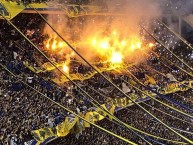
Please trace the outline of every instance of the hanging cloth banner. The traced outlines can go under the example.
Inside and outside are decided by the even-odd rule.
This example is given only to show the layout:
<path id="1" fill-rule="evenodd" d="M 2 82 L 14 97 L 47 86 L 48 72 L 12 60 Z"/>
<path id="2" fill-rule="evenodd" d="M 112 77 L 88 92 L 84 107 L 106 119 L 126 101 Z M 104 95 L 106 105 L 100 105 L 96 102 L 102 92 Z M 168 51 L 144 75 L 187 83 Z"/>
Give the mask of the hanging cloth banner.
<path id="1" fill-rule="evenodd" d="M 70 4 L 66 5 L 62 4 L 56 4 L 55 2 L 41 3 L 34 3 L 27 6 L 24 6 L 23 3 L 19 2 L 14 2 L 10 1 L 0 0 L 0 13 L 4 15 L 7 19 L 11 20 L 12 19 L 20 13 L 36 13 L 33 8 L 36 8 L 40 13 L 49 14 L 65 14 L 70 17 L 76 17 L 84 15 L 93 15 L 100 14 L 100 13 L 104 15 L 105 7 L 103 6 L 95 5 L 97 6 L 91 5 L 82 5 Z M 0 19 L 3 19 L 1 16 Z"/>
<path id="2" fill-rule="evenodd" d="M 10 20 L 20 13 L 20 12 L 24 10 L 26 8 L 22 5 L 19 5 L 15 2 L 0 0 L 0 13 L 8 19 Z M 1 17 L 0 15 L 0 19 L 4 19 Z"/>

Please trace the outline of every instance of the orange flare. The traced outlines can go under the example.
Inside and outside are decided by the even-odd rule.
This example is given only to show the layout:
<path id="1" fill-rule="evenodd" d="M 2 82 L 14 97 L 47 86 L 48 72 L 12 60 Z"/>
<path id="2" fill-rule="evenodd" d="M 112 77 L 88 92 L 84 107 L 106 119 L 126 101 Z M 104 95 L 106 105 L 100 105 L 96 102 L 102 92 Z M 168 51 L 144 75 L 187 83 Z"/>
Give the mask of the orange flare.
<path id="1" fill-rule="evenodd" d="M 97 43 L 96 39 L 95 39 L 91 42 L 93 43 L 91 44 L 95 46 Z"/>
<path id="2" fill-rule="evenodd" d="M 112 55 L 111 60 L 110 58 L 111 63 L 117 64 L 118 63 L 122 63 L 123 55 L 122 57 L 121 53 L 117 52 L 113 52 Z"/>
<path id="3" fill-rule="evenodd" d="M 121 43 L 122 46 L 126 46 L 126 41 L 122 40 Z"/>
<path id="4" fill-rule="evenodd" d="M 66 45 L 67 44 L 63 42 L 59 42 L 58 45 L 59 48 L 65 47 Z"/>
<path id="5" fill-rule="evenodd" d="M 50 46 L 49 43 L 49 42 L 47 42 L 46 47 L 48 50 Z"/>
<path id="6" fill-rule="evenodd" d="M 63 70 L 65 73 L 69 73 L 69 68 L 65 63 L 63 66 Z"/>
<path id="7" fill-rule="evenodd" d="M 117 35 L 117 31 L 115 29 L 113 32 L 114 37 L 115 36 Z"/>
<path id="8" fill-rule="evenodd" d="M 154 45 L 153 43 L 149 43 L 149 47 L 151 48 L 155 46 Z"/>
<path id="9" fill-rule="evenodd" d="M 137 45 L 137 48 L 141 48 L 141 42 L 139 42 L 135 45 Z"/>
<path id="10" fill-rule="evenodd" d="M 99 46 L 101 46 L 99 47 L 105 50 L 109 48 L 109 44 L 108 41 L 102 41 Z"/>

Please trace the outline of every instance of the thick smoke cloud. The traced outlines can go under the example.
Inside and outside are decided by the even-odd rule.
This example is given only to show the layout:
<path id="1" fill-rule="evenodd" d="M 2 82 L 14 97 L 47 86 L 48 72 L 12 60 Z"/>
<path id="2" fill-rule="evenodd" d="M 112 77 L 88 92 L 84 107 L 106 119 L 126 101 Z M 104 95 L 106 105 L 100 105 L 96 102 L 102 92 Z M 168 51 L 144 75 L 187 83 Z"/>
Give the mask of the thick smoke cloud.
<path id="1" fill-rule="evenodd" d="M 185 15 L 189 14 L 193 12 L 193 0 L 162 0 L 162 9 L 165 11 L 167 11 L 171 13 L 171 14 L 178 15 L 182 16 Z"/>
<path id="2" fill-rule="evenodd" d="M 120 38 L 117 39 L 122 40 L 127 39 L 130 46 L 133 41 L 132 39 L 140 39 L 140 29 L 139 24 L 145 21 L 148 22 L 155 18 L 160 18 L 163 13 L 163 6 L 164 8 L 167 2 L 164 0 L 123 0 L 105 0 L 105 5 L 108 9 L 108 13 L 113 15 L 111 16 L 99 16 L 75 18 L 70 19 L 66 16 L 62 15 L 58 16 L 60 19 L 59 21 L 51 16 L 48 16 L 48 21 L 52 23 L 57 31 L 66 39 L 72 43 L 74 43 L 74 40 L 78 39 L 79 44 L 76 49 L 89 61 L 94 62 L 96 57 L 98 54 L 95 47 L 94 48 L 89 44 L 85 42 L 90 41 L 94 38 L 99 39 L 110 35 L 116 30 Z M 147 58 L 139 52 L 134 53 L 129 51 L 125 49 L 117 48 L 113 48 L 114 51 L 121 51 L 125 58 L 131 60 L 135 62 L 137 61 L 139 62 L 143 61 Z M 44 32 L 50 36 L 50 37 L 54 37 L 54 35 L 57 37 L 49 27 L 45 26 Z M 145 53 L 148 54 L 150 50 L 147 49 Z M 97 3 L 100 5 L 102 2 Z M 95 3 L 96 5 L 96 0 Z"/>

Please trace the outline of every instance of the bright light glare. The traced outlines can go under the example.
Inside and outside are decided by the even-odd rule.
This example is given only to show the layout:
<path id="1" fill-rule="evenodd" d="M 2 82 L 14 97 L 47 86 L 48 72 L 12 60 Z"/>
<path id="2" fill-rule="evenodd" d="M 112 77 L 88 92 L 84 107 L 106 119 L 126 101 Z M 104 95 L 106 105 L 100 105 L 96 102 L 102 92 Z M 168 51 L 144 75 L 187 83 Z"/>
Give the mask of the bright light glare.
<path id="1" fill-rule="evenodd" d="M 122 40 L 121 43 L 122 46 L 126 46 L 126 41 Z"/>
<path id="2" fill-rule="evenodd" d="M 153 43 L 149 43 L 149 46 L 150 48 L 154 46 L 154 44 Z"/>
<path id="3" fill-rule="evenodd" d="M 56 49 L 56 45 L 57 41 L 55 40 L 54 40 L 52 45 L 52 49 L 55 50 Z"/>
<path id="4" fill-rule="evenodd" d="M 66 46 L 66 43 L 62 42 L 59 42 L 58 45 L 58 47 L 62 48 L 62 47 Z"/>
<path id="5" fill-rule="evenodd" d="M 131 48 L 132 51 L 135 50 L 135 45 L 133 44 L 132 43 Z"/>
<path id="6" fill-rule="evenodd" d="M 92 45 L 94 45 L 94 47 L 97 43 L 96 39 L 93 39 L 92 41 Z"/>
<path id="7" fill-rule="evenodd" d="M 46 46 L 47 50 L 50 46 L 49 43 L 47 43 Z"/>
<path id="8" fill-rule="evenodd" d="M 69 68 L 65 63 L 63 66 L 63 70 L 65 73 L 69 73 Z"/>
<path id="9" fill-rule="evenodd" d="M 138 42 L 137 44 L 137 48 L 141 48 L 141 42 Z"/>
<path id="10" fill-rule="evenodd" d="M 113 52 L 112 55 L 111 60 L 110 58 L 111 63 L 116 63 L 114 64 L 121 63 L 122 63 L 122 59 L 123 59 L 122 55 L 118 52 Z"/>
<path id="11" fill-rule="evenodd" d="M 117 31 L 115 29 L 113 32 L 114 37 L 115 36 L 117 35 Z"/>
<path id="12" fill-rule="evenodd" d="M 102 41 L 100 44 L 100 48 L 101 48 L 105 50 L 109 48 L 109 44 L 108 41 Z"/>

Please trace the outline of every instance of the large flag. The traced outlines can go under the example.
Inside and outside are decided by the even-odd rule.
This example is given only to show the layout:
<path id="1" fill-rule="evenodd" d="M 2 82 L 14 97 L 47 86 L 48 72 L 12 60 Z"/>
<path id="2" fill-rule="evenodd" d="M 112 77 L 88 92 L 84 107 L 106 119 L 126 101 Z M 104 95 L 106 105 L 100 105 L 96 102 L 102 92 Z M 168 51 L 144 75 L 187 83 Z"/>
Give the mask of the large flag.
<path id="1" fill-rule="evenodd" d="M 71 128 L 71 133 L 74 133 L 75 134 L 77 139 L 78 139 L 80 134 L 82 134 L 82 131 L 85 129 L 84 124 L 84 120 L 83 120 L 79 118 L 78 119 L 78 120 L 72 129 Z"/>
<path id="2" fill-rule="evenodd" d="M 94 123 L 95 121 L 99 121 L 105 118 L 105 116 L 103 116 L 103 114 L 98 113 L 100 112 L 94 111 L 93 114 Z"/>
<path id="3" fill-rule="evenodd" d="M 36 140 L 36 141 L 40 142 L 40 143 L 45 141 L 47 139 L 51 137 L 56 137 L 57 135 L 57 133 L 56 128 L 40 128 L 42 129 L 35 130 L 31 132 L 34 137 Z"/>
<path id="4" fill-rule="evenodd" d="M 103 116 L 105 117 L 107 114 L 104 110 L 107 110 L 106 106 L 104 105 L 106 104 L 102 104 L 99 109 L 99 106 L 96 110 L 96 112 L 97 112 Z M 101 109 L 102 108 L 104 109 Z"/>
<path id="5" fill-rule="evenodd" d="M 78 120 L 78 117 L 76 116 L 77 117 L 73 116 L 69 116 L 71 117 L 66 117 L 65 120 L 66 129 L 69 131 L 71 130 Z"/>
<path id="6" fill-rule="evenodd" d="M 93 113 L 94 112 L 87 112 L 84 118 L 88 121 L 94 123 L 94 117 L 92 116 L 94 116 Z M 90 127 L 90 124 L 88 122 L 84 121 L 84 127 Z"/>
<path id="7" fill-rule="evenodd" d="M 60 124 L 56 126 L 57 134 L 58 137 L 65 136 L 69 133 L 69 132 L 66 126 L 65 121 Z"/>
<path id="8" fill-rule="evenodd" d="M 109 111 L 111 115 L 114 115 L 115 107 L 115 105 L 113 103 Z M 109 117 L 112 121 L 113 117 L 109 115 Z"/>
<path id="9" fill-rule="evenodd" d="M 1 0 L 0 3 L 0 13 L 5 17 L 8 19 L 12 19 L 13 18 L 23 10 L 24 10 L 25 6 L 23 5 L 19 5 L 15 2 L 10 2 L 12 1 L 6 2 L 8 1 L 3 1 Z M 0 18 L 2 18 L 1 16 Z"/>

